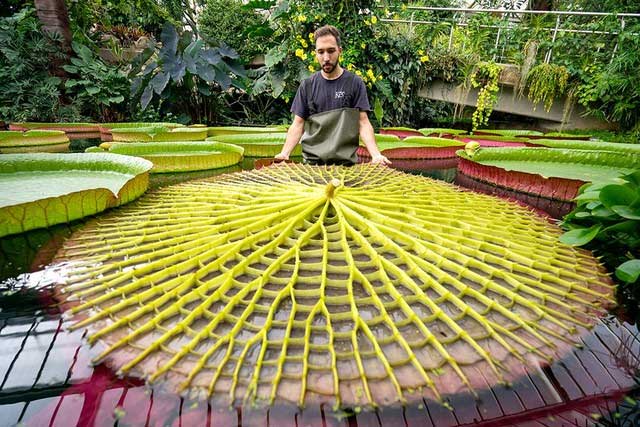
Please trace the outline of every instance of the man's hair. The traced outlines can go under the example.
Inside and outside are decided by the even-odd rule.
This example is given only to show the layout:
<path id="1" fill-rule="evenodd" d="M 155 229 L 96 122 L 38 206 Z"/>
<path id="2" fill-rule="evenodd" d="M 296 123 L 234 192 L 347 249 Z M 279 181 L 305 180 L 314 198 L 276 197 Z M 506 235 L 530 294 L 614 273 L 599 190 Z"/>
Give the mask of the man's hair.
<path id="1" fill-rule="evenodd" d="M 329 25 L 324 25 L 316 30 L 314 33 L 314 40 L 317 40 L 318 38 L 330 35 L 334 37 L 338 46 L 341 47 L 341 39 L 339 30 L 333 26 Z"/>

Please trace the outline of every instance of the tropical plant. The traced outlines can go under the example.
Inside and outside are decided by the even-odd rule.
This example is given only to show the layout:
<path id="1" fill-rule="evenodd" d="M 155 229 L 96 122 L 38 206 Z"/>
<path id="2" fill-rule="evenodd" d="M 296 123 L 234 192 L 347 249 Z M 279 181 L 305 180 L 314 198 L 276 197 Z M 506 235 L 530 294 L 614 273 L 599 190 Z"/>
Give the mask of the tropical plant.
<path id="1" fill-rule="evenodd" d="M 471 74 L 470 79 L 471 86 L 479 89 L 477 97 L 476 109 L 473 114 L 472 119 L 472 124 L 474 130 L 482 126 L 486 126 L 492 111 L 497 101 L 498 86 L 498 82 L 501 70 L 500 66 L 492 62 L 482 62 L 477 65 L 476 70 Z"/>
<path id="2" fill-rule="evenodd" d="M 268 41 L 255 29 L 261 28 L 261 25 L 266 18 L 258 13 L 254 8 L 244 6 L 242 0 L 208 0 L 199 18 L 200 36 L 212 46 L 222 46 L 226 45 L 237 51 L 241 58 L 243 63 L 248 63 L 258 55 L 266 53 Z"/>
<path id="3" fill-rule="evenodd" d="M 204 123 L 215 122 L 217 101 L 216 97 L 223 91 L 229 90 L 231 86 L 243 87 L 242 83 L 237 77 L 245 76 L 244 68 L 235 59 L 239 57 L 234 50 L 225 47 L 207 48 L 202 40 L 195 39 L 191 32 L 185 30 L 181 35 L 172 24 L 166 23 L 162 30 L 161 39 L 162 45 L 159 49 L 152 42 L 136 60 L 129 75 L 133 79 L 131 91 L 133 95 L 140 96 L 140 102 L 143 110 L 150 104 L 155 94 L 158 98 L 157 103 L 161 109 L 186 112 L 194 123 Z"/>
<path id="4" fill-rule="evenodd" d="M 567 90 L 567 84 L 569 77 L 569 73 L 566 67 L 548 63 L 543 63 L 533 67 L 526 77 L 526 82 L 525 84 L 528 88 L 528 98 L 534 105 L 534 109 L 539 102 L 543 103 L 544 109 L 548 112 L 551 108 L 555 99 L 559 98 L 565 94 Z"/>
<path id="5" fill-rule="evenodd" d="M 9 18 L 0 18 L 0 119 L 8 121 L 76 121 L 81 117 L 74 105 L 66 105 L 61 102 L 61 78 L 50 73 L 51 61 L 64 60 L 64 56 L 59 46 L 57 36 L 43 34 L 33 9 L 27 7 Z"/>
<path id="6" fill-rule="evenodd" d="M 622 182 L 616 182 L 611 180 L 599 181 L 583 186 L 576 200 L 577 204 L 576 208 L 564 218 L 562 225 L 569 230 L 561 238 L 562 242 L 576 246 L 586 246 L 596 251 L 598 255 L 603 257 L 604 262 L 615 274 L 616 278 L 625 285 L 625 292 L 635 297 L 636 302 L 640 297 L 640 290 L 638 286 L 640 274 L 640 170 L 622 177 Z"/>
<path id="7" fill-rule="evenodd" d="M 70 59 L 70 64 L 62 67 L 69 74 L 64 86 L 68 89 L 67 94 L 73 94 L 74 102 L 78 103 L 84 114 L 101 122 L 112 122 L 124 120 L 127 115 L 130 84 L 125 73 L 119 67 L 106 64 L 86 46 L 74 41 L 71 46 L 76 55 Z"/>
<path id="8" fill-rule="evenodd" d="M 163 189 L 92 223 L 66 240 L 54 262 L 70 261 L 64 271 L 65 295 L 78 302 L 69 313 L 83 316 L 71 328 L 91 327 L 88 342 L 105 344 L 95 361 L 107 360 L 120 373 L 142 376 L 172 389 L 197 392 L 232 402 L 263 404 L 284 401 L 302 406 L 319 403 L 352 409 L 441 399 L 450 390 L 475 390 L 479 385 L 467 372 L 483 370 L 482 385 L 515 380 L 525 365 L 539 370 L 539 365 L 571 351 L 613 301 L 608 275 L 598 271 L 598 261 L 589 254 L 556 241 L 561 229 L 514 203 L 458 190 L 455 186 L 385 168 L 361 164 L 350 168 L 284 164 Z"/>

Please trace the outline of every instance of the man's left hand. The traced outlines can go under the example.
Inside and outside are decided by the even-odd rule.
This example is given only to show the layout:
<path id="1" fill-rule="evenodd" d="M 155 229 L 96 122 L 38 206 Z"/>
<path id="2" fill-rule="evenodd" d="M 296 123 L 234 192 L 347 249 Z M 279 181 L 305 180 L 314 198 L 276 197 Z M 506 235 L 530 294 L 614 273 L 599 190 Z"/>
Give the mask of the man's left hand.
<path id="1" fill-rule="evenodd" d="M 388 158 L 381 154 L 372 157 L 371 164 L 378 165 L 391 165 L 391 161 Z"/>

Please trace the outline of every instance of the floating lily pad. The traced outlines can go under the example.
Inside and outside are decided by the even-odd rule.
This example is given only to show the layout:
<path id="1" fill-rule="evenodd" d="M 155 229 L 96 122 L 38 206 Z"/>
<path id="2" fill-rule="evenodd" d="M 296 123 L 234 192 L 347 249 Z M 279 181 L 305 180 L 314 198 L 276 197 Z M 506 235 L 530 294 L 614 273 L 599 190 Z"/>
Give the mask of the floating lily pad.
<path id="1" fill-rule="evenodd" d="M 390 141 L 376 140 L 378 148 L 388 159 L 428 159 L 455 158 L 457 150 L 465 145 L 464 143 L 456 140 L 436 137 L 414 136 L 410 136 L 403 139 L 399 139 Z M 371 157 L 366 147 L 361 146 L 358 151 L 358 155 L 364 158 Z"/>
<path id="2" fill-rule="evenodd" d="M 116 143 L 111 145 L 108 151 L 112 153 L 142 157 L 152 162 L 154 166 L 150 173 L 180 172 L 197 171 L 201 170 L 222 168 L 238 164 L 242 160 L 244 148 L 235 145 L 216 142 L 159 142 L 154 144 L 144 143 Z"/>
<path id="3" fill-rule="evenodd" d="M 621 175 L 628 174 L 640 168 L 640 154 L 635 154 L 609 151 L 523 147 L 525 148 L 501 148 L 479 149 L 471 156 L 462 150 L 457 153 L 463 159 L 459 163 L 459 171 L 468 176 L 503 187 L 560 200 L 571 200 L 575 197 L 580 186 L 587 182 L 612 180 Z"/>
<path id="4" fill-rule="evenodd" d="M 536 145 L 553 148 L 606 151 L 626 153 L 640 155 L 640 144 L 616 143 L 600 141 L 576 140 L 535 139 L 537 140 L 529 140 L 530 145 Z"/>
<path id="5" fill-rule="evenodd" d="M 521 129 L 479 129 L 471 133 L 474 135 L 498 135 L 510 137 L 533 136 L 540 136 L 544 133 L 537 131 L 533 130 Z"/>
<path id="6" fill-rule="evenodd" d="M 404 138 L 410 136 L 425 136 L 421 132 L 415 129 L 407 127 L 383 127 L 379 129 L 379 134 L 388 134 L 395 135 L 401 138 Z"/>
<path id="7" fill-rule="evenodd" d="M 105 153 L 97 154 L 59 154 L 9 154 L 0 156 L 0 237 L 29 230 L 72 221 L 128 202 L 140 196 L 148 188 L 148 172 L 152 166 L 151 162 L 138 158 Z"/>
<path id="8" fill-rule="evenodd" d="M 462 135 L 467 134 L 467 131 L 458 129 L 442 128 L 422 128 L 418 131 L 426 136 L 436 136 L 441 137 L 445 135 L 451 135 L 453 136 L 458 135 Z"/>
<path id="9" fill-rule="evenodd" d="M 112 139 L 117 142 L 161 142 L 184 141 L 203 141 L 207 136 L 207 130 L 202 128 L 195 128 L 181 127 L 171 128 L 160 126 L 153 126 L 149 127 L 117 128 L 111 128 Z"/>
<path id="10" fill-rule="evenodd" d="M 27 132 L 15 131 L 0 131 L 0 153 L 15 153 L 38 152 L 63 152 L 68 151 L 70 142 L 65 132 L 61 131 L 32 130 Z"/>
<path id="11" fill-rule="evenodd" d="M 78 139 L 99 138 L 100 136 L 99 125 L 95 123 L 47 123 L 25 122 L 10 123 L 9 129 L 15 131 L 42 130 L 56 130 L 65 132 L 70 139 Z"/>
<path id="12" fill-rule="evenodd" d="M 461 135 L 453 137 L 457 140 L 466 143 L 473 141 L 477 142 L 484 147 L 523 147 L 527 146 L 528 139 L 524 137 L 507 136 L 497 135 L 488 135 L 477 135 L 471 136 Z"/>
<path id="13" fill-rule="evenodd" d="M 284 128 L 281 126 L 255 127 L 229 126 L 219 126 L 215 127 L 208 127 L 208 137 L 223 135 L 251 134 L 268 133 L 277 133 L 281 132 L 286 131 L 286 125 Z"/>
<path id="14" fill-rule="evenodd" d="M 56 259 L 55 275 L 60 275 L 77 321 L 73 329 L 89 327 L 88 342 L 101 344 L 95 361 L 105 361 L 120 373 L 143 377 L 170 389 L 185 390 L 227 402 L 266 404 L 285 400 L 302 406 L 318 402 L 338 407 L 377 406 L 434 399 L 514 379 L 523 366 L 538 371 L 539 365 L 567 355 L 614 300 L 610 278 L 588 252 L 558 242 L 563 230 L 528 210 L 503 200 L 464 191 L 452 185 L 378 166 L 320 167 L 283 163 L 265 168 L 162 188 L 126 207 L 89 224 L 66 241 Z"/>
<path id="15" fill-rule="evenodd" d="M 286 138 L 286 133 L 280 132 L 275 133 L 229 134 L 215 136 L 207 138 L 207 141 L 217 141 L 237 145 L 244 148 L 244 155 L 248 157 L 272 157 L 280 153 Z M 290 156 L 300 156 L 302 152 L 301 145 L 297 144 Z"/>
<path id="16" fill-rule="evenodd" d="M 123 122 L 119 123 L 103 123 L 99 125 L 100 135 L 102 141 L 113 141 L 111 130 L 115 128 L 121 129 L 136 128 L 161 127 L 169 129 L 175 128 L 184 127 L 184 125 L 178 123 L 166 122 Z"/>

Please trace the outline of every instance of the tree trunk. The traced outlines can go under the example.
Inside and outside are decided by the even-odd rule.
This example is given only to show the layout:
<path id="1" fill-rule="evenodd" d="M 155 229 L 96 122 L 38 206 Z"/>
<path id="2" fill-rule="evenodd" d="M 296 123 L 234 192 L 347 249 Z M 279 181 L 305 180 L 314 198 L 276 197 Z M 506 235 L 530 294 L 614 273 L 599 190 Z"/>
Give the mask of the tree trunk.
<path id="1" fill-rule="evenodd" d="M 42 24 L 43 30 L 48 33 L 56 33 L 60 35 L 62 40 L 62 48 L 67 53 L 71 52 L 71 42 L 72 38 L 67 8 L 65 4 L 65 0 L 34 0 L 37 15 Z"/>

